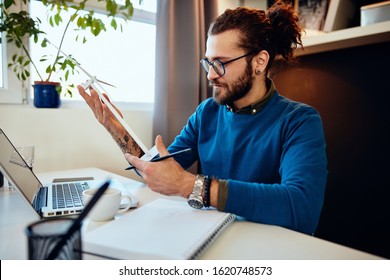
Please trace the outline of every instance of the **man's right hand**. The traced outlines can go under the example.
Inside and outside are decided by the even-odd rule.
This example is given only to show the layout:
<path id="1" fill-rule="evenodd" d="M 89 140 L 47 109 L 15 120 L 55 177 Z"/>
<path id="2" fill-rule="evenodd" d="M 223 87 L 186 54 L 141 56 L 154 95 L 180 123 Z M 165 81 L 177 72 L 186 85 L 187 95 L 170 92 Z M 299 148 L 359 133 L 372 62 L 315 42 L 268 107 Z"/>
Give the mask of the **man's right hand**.
<path id="1" fill-rule="evenodd" d="M 80 94 L 86 102 L 93 112 L 97 120 L 112 134 L 111 131 L 114 132 L 119 128 L 122 132 L 124 129 L 120 123 L 111 112 L 107 106 L 102 102 L 97 92 L 93 89 L 90 90 L 90 94 L 88 94 L 82 86 L 78 85 L 77 87 Z M 122 118 L 123 116 L 119 109 L 115 105 L 111 103 L 107 95 L 105 93 L 104 95 Z"/>
<path id="2" fill-rule="evenodd" d="M 77 86 L 79 92 L 82 97 L 86 102 L 93 112 L 96 118 L 107 130 L 110 133 L 121 149 L 123 153 L 129 153 L 136 156 L 141 156 L 143 152 L 135 141 L 134 141 L 126 130 L 100 98 L 98 93 L 94 89 L 90 89 L 90 94 L 80 85 Z M 119 109 L 113 104 L 110 101 L 107 95 L 103 94 L 122 118 L 123 116 Z"/>

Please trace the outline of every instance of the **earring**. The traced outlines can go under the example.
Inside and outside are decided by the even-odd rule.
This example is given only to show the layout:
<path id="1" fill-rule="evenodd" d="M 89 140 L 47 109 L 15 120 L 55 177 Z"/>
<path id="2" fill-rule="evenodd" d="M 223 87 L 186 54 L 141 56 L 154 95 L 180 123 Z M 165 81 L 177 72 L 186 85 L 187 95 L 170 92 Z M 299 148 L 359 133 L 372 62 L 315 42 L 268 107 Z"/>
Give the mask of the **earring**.
<path id="1" fill-rule="evenodd" d="M 258 75 L 262 74 L 261 73 L 261 70 L 260 69 L 256 69 L 255 73 Z"/>

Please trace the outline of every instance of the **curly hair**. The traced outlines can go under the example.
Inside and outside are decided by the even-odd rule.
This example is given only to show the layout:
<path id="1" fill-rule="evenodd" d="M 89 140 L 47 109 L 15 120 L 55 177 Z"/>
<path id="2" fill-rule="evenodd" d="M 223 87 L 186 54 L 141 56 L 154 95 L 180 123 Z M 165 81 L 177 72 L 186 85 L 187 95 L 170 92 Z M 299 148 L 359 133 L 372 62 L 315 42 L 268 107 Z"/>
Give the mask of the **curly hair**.
<path id="1" fill-rule="evenodd" d="M 219 34 L 229 30 L 237 30 L 240 35 L 238 46 L 248 52 L 258 52 L 265 49 L 270 55 L 270 59 L 267 68 L 270 68 L 274 59 L 278 55 L 282 56 L 287 62 L 293 60 L 293 50 L 302 45 L 301 37 L 302 29 L 299 24 L 299 18 L 290 1 L 277 0 L 267 11 L 244 7 L 239 7 L 235 9 L 228 9 L 221 15 L 212 22 L 209 28 L 208 35 L 210 36 Z"/>

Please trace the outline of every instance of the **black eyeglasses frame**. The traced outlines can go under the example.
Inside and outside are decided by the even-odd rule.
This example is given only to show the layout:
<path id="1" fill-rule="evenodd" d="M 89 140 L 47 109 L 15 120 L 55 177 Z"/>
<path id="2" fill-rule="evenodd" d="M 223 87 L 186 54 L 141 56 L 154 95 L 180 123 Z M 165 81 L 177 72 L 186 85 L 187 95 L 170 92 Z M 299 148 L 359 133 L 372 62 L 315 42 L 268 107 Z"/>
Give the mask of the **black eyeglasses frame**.
<path id="1" fill-rule="evenodd" d="M 245 54 L 241 56 L 237 57 L 225 62 L 223 62 L 218 59 L 211 62 L 206 58 L 202 58 L 204 59 L 200 60 L 200 64 L 201 64 L 203 69 L 208 73 L 209 72 L 209 68 L 210 66 L 213 67 L 214 71 L 221 77 L 225 75 L 226 71 L 225 66 L 227 64 L 235 61 L 245 57 L 251 55 L 255 53 L 253 50 L 252 52 Z M 222 67 L 223 71 L 223 73 L 219 73 L 219 71 L 214 65 L 215 62 L 219 63 Z"/>

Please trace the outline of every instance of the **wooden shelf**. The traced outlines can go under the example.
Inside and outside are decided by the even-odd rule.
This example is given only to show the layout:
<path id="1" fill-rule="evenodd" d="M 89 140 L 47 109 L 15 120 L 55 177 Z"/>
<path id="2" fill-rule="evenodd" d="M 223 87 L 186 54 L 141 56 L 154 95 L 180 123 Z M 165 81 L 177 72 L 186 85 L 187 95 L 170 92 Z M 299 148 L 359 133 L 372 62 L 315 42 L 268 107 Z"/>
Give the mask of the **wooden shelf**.
<path id="1" fill-rule="evenodd" d="M 365 26 L 356 27 L 315 35 L 304 37 L 302 39 L 304 50 L 300 48 L 296 50 L 295 55 L 300 56 L 335 50 L 378 43 L 383 42 L 390 41 L 390 21 L 387 21 Z"/>

